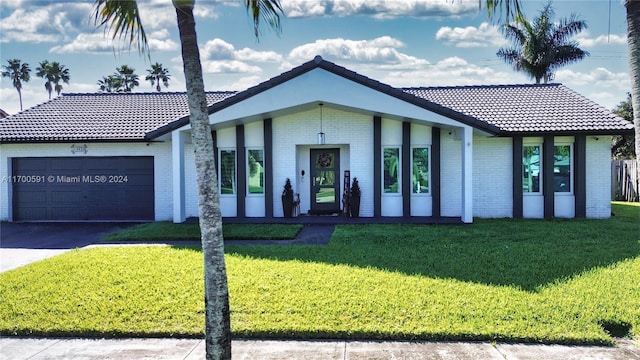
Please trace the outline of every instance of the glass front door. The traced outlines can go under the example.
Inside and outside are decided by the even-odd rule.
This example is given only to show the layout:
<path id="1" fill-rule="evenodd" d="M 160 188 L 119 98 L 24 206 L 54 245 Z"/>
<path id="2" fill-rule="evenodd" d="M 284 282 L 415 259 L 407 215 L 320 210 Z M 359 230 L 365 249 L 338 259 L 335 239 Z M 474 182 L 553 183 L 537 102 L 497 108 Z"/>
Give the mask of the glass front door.
<path id="1" fill-rule="evenodd" d="M 339 149 L 313 149 L 310 151 L 311 159 L 311 180 L 310 184 L 311 188 L 311 213 L 331 213 L 340 211 L 340 179 L 339 174 L 340 170 L 339 161 Z"/>

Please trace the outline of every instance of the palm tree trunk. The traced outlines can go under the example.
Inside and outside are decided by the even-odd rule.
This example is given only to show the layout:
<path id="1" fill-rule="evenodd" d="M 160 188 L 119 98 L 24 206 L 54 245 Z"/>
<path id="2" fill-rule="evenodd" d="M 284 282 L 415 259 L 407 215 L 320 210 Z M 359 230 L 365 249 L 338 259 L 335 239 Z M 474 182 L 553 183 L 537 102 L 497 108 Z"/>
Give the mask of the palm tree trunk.
<path id="1" fill-rule="evenodd" d="M 626 0 L 625 4 L 627 11 L 628 39 L 629 55 L 631 81 L 633 114 L 635 130 L 635 147 L 636 159 L 638 163 L 638 178 L 640 178 L 640 0 Z M 637 191 L 640 184 L 636 184 Z"/>
<path id="2" fill-rule="evenodd" d="M 18 87 L 17 90 L 17 91 L 19 95 L 20 109 L 20 111 L 23 111 L 23 105 L 21 91 Z"/>
<path id="3" fill-rule="evenodd" d="M 196 168 L 201 235 L 204 261 L 205 283 L 206 359 L 231 359 L 230 317 L 222 226 L 214 153 L 201 65 L 198 49 L 193 11 L 194 0 L 172 0 L 176 11 L 182 49 L 182 54 L 189 108 Z"/>

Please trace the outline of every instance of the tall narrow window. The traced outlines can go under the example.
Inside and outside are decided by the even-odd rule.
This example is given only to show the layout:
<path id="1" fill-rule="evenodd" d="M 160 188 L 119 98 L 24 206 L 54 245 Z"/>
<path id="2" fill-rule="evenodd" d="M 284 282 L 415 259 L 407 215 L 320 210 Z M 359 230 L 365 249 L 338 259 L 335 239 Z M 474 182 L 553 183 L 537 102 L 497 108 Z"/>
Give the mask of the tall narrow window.
<path id="1" fill-rule="evenodd" d="M 228 149 L 229 150 L 221 149 L 220 152 L 220 195 L 229 195 L 236 194 L 236 151 Z"/>
<path id="2" fill-rule="evenodd" d="M 247 160 L 248 168 L 247 174 L 248 178 L 248 194 L 264 194 L 264 151 L 261 149 L 249 149 L 248 152 L 248 162 Z"/>
<path id="3" fill-rule="evenodd" d="M 554 192 L 572 192 L 571 181 L 571 169 L 572 165 L 571 156 L 571 145 L 556 145 L 554 148 Z"/>
<path id="4" fill-rule="evenodd" d="M 384 193 L 400 193 L 400 184 L 399 180 L 400 178 L 399 174 L 400 168 L 400 149 L 397 147 L 389 147 L 383 149 L 383 172 L 384 180 L 383 178 Z"/>
<path id="5" fill-rule="evenodd" d="M 523 148 L 523 193 L 539 193 L 541 190 L 540 183 L 541 185 L 541 145 L 525 145 Z"/>
<path id="6" fill-rule="evenodd" d="M 429 193 L 429 148 L 425 147 L 413 148 L 412 155 L 412 192 L 416 194 L 425 193 Z"/>

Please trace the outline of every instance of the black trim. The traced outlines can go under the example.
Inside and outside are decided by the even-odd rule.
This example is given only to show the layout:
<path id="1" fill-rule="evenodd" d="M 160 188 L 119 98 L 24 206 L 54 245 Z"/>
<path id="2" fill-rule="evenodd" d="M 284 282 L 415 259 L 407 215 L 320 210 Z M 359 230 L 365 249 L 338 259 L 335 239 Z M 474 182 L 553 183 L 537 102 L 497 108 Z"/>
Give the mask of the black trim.
<path id="1" fill-rule="evenodd" d="M 512 132 L 510 131 L 501 131 L 495 136 L 500 137 L 512 137 L 516 136 L 531 137 L 541 137 L 550 135 L 555 136 L 573 136 L 586 135 L 584 136 L 593 135 L 610 136 L 628 134 L 633 134 L 635 130 L 631 129 L 621 129 L 617 130 L 589 130 L 557 131 L 543 131 L 545 132 L 537 131 L 539 132 L 533 131 L 529 132 L 517 131 Z"/>
<path id="2" fill-rule="evenodd" d="M 264 174 L 265 178 L 264 180 L 265 202 L 265 217 L 269 218 L 273 218 L 273 142 L 272 119 L 268 118 L 263 120 L 264 136 Z"/>
<path id="3" fill-rule="evenodd" d="M 217 177 L 219 183 L 220 179 L 218 177 L 219 173 L 219 154 L 217 144 L 217 132 L 213 129 L 211 132 L 214 157 L 215 161 L 214 161 L 216 173 L 216 177 Z"/>
<path id="4" fill-rule="evenodd" d="M 544 137 L 543 148 L 543 159 L 542 163 L 543 181 L 544 211 L 544 219 L 552 219 L 555 215 L 555 211 L 554 207 L 555 203 L 554 176 L 554 137 L 550 135 Z"/>
<path id="5" fill-rule="evenodd" d="M 237 177 L 236 181 L 237 185 L 237 217 L 246 217 L 245 201 L 246 197 L 246 153 L 245 142 L 244 125 L 236 125 L 236 152 L 237 160 L 236 171 Z"/>
<path id="6" fill-rule="evenodd" d="M 586 135 L 575 136 L 574 149 L 574 185 L 575 207 L 575 218 L 586 218 Z"/>
<path id="7" fill-rule="evenodd" d="M 380 116 L 373 116 L 373 133 L 374 137 L 373 142 L 373 173 L 374 179 L 373 183 L 374 187 L 374 202 L 374 217 L 381 217 L 381 195 L 382 179 L 381 181 L 382 173 L 382 147 L 381 143 L 382 133 L 382 120 Z"/>
<path id="8" fill-rule="evenodd" d="M 441 217 L 441 161 L 440 157 L 441 149 L 441 129 L 438 127 L 432 127 L 432 140 L 430 162 L 431 160 L 431 189 L 430 189 L 432 196 L 432 217 L 437 218 Z"/>
<path id="9" fill-rule="evenodd" d="M 411 172 L 411 154 L 410 156 L 411 148 L 411 122 L 403 122 L 402 127 L 402 185 L 403 207 L 403 217 L 411 217 L 411 190 L 412 185 Z"/>
<path id="10" fill-rule="evenodd" d="M 514 136 L 512 145 L 513 179 L 512 197 L 513 201 L 513 211 L 512 215 L 515 219 L 523 218 L 523 165 L 522 161 L 523 151 L 523 138 L 520 136 Z"/>

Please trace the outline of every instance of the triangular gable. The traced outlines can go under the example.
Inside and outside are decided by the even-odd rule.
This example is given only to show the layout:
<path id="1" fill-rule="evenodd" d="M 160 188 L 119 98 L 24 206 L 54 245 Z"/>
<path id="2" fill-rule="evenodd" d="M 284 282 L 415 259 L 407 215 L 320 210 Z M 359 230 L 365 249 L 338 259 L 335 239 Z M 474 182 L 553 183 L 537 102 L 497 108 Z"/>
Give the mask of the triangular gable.
<path id="1" fill-rule="evenodd" d="M 430 101 L 420 98 L 352 71 L 316 56 L 314 59 L 278 76 L 209 106 L 210 119 L 214 124 L 218 118 L 230 120 L 265 113 L 275 110 L 273 106 L 261 109 L 257 104 L 269 104 L 278 103 L 278 108 L 293 107 L 319 101 L 325 101 L 349 107 L 367 106 L 367 110 L 393 114 L 383 105 L 396 106 L 401 103 L 406 106 L 396 115 L 411 118 L 427 118 L 430 112 L 438 116 L 437 122 L 453 126 L 467 125 L 477 129 L 495 135 L 501 131 L 498 127 Z M 148 133 L 146 138 L 153 139 L 190 124 L 187 116 Z M 357 99 L 352 103 L 346 102 L 349 95 L 355 95 Z M 268 98 L 260 99 L 259 95 L 268 96 Z M 332 96 L 336 101 L 331 101 Z"/>

